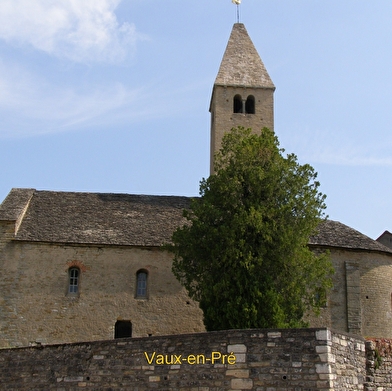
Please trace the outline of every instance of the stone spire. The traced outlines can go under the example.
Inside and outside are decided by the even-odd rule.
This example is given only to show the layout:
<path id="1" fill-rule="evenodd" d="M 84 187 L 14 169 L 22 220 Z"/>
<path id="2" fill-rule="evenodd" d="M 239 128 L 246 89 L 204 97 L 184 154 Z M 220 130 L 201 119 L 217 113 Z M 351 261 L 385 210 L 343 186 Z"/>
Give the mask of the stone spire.
<path id="1" fill-rule="evenodd" d="M 245 26 L 241 23 L 236 23 L 233 27 L 213 88 L 210 107 L 211 117 L 211 143 L 210 172 L 213 173 L 213 161 L 215 152 L 220 149 L 223 135 L 234 127 L 240 126 L 251 128 L 255 132 L 259 132 L 264 126 L 273 131 L 273 95 L 275 87 L 265 67 L 246 30 Z"/>
<path id="2" fill-rule="evenodd" d="M 253 43 L 248 34 L 244 24 L 240 23 L 236 23 L 233 27 L 214 85 L 227 86 L 237 86 L 259 88 L 267 88 L 276 89 Z"/>

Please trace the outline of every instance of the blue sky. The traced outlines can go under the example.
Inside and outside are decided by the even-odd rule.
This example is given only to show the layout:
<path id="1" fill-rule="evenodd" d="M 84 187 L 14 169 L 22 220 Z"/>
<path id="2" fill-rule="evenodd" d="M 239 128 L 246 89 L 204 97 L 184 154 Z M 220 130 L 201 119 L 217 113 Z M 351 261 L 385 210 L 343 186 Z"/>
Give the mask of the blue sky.
<path id="1" fill-rule="evenodd" d="M 198 1 L 165 0 L 0 0 L 0 198 L 4 199 L 12 187 L 25 187 L 48 190 L 133 193 L 197 196 L 200 179 L 209 175 L 209 103 L 213 83 L 236 16 L 236 7 L 230 0 Z M 392 167 L 392 22 L 392 2 L 388 0 L 319 1 L 315 0 L 242 0 L 241 17 L 275 85 L 275 129 L 282 147 L 297 154 L 300 163 L 310 163 L 318 173 L 322 191 L 327 194 L 328 215 L 374 238 L 387 229 L 392 230 L 392 209 L 389 204 L 392 191 L 391 171 Z"/>

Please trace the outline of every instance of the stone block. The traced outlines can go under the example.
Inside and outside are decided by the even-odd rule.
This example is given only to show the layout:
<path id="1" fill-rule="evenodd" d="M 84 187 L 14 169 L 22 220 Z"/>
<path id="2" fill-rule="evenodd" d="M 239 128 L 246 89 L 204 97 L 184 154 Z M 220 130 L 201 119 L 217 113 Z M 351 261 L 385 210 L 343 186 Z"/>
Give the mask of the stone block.
<path id="1" fill-rule="evenodd" d="M 227 348 L 227 352 L 229 353 L 233 352 L 234 353 L 245 353 L 247 352 L 247 348 L 246 345 L 242 344 L 236 344 L 232 345 L 228 345 Z"/>
<path id="2" fill-rule="evenodd" d="M 302 362 L 292 362 L 292 367 L 294 368 L 298 368 L 302 367 Z"/>
<path id="3" fill-rule="evenodd" d="M 247 369 L 229 369 L 231 370 L 226 370 L 226 376 L 240 378 L 249 378 L 249 370 Z"/>
<path id="4" fill-rule="evenodd" d="M 325 345 L 319 345 L 318 347 L 317 345 L 315 349 L 317 353 L 330 353 L 331 351 L 331 346 Z"/>
<path id="5" fill-rule="evenodd" d="M 246 361 L 246 354 L 240 353 L 239 354 L 235 354 L 236 358 L 236 364 L 239 363 L 245 363 Z"/>
<path id="6" fill-rule="evenodd" d="M 320 361 L 323 362 L 335 363 L 335 355 L 330 353 L 322 353 L 324 354 L 319 354 Z"/>
<path id="7" fill-rule="evenodd" d="M 330 365 L 326 363 L 321 363 L 323 364 L 317 364 L 315 365 L 316 369 L 316 372 L 319 374 L 323 374 L 332 372 L 331 371 L 331 367 Z"/>
<path id="8" fill-rule="evenodd" d="M 65 377 L 64 378 L 64 382 L 82 382 L 84 380 L 83 377 L 84 376 L 67 376 Z"/>
<path id="9" fill-rule="evenodd" d="M 328 329 L 324 329 L 326 330 L 317 330 L 316 333 L 316 339 L 322 341 L 331 341 L 331 331 Z"/>
<path id="10" fill-rule="evenodd" d="M 268 338 L 281 338 L 281 332 L 268 332 L 267 334 Z"/>
<path id="11" fill-rule="evenodd" d="M 232 379 L 231 382 L 231 388 L 234 390 L 251 390 L 253 387 L 253 380 L 251 379 Z"/>

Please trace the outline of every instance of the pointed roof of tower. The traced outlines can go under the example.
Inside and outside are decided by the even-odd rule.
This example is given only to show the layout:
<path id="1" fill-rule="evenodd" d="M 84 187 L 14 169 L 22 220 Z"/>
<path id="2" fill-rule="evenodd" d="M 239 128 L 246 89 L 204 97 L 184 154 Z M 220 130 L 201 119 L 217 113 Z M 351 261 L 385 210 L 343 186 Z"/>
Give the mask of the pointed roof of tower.
<path id="1" fill-rule="evenodd" d="M 214 85 L 231 86 L 240 86 L 258 88 L 271 88 L 276 89 L 256 49 L 248 34 L 244 24 L 240 23 L 235 23 L 232 30 Z"/>

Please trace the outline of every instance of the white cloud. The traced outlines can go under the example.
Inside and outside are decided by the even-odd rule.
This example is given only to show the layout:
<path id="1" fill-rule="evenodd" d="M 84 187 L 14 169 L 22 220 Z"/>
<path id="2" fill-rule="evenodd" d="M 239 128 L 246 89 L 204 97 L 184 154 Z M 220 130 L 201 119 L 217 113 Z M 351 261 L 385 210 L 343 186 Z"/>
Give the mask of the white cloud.
<path id="1" fill-rule="evenodd" d="M 347 131 L 340 131 L 336 128 L 332 131 L 327 128 L 320 130 L 305 130 L 298 127 L 291 128 L 283 146 L 287 152 L 294 152 L 298 157 L 301 162 L 329 164 L 330 165 L 355 166 L 392 166 L 392 158 L 390 155 L 390 150 L 392 143 L 392 139 L 381 141 L 375 137 L 369 140 L 365 141 Z M 296 129 L 296 131 L 291 130 Z"/>
<path id="2" fill-rule="evenodd" d="M 16 64 L 5 64 L 0 61 L 0 121 L 2 125 L 0 129 L 0 137 L 19 137 L 58 132 L 94 126 L 99 126 L 105 116 L 110 117 L 115 122 L 118 111 L 126 111 L 130 116 L 137 114 L 137 103 L 143 95 L 143 91 L 139 89 L 130 89 L 119 83 L 101 83 L 92 87 L 85 87 L 54 85 L 35 74 L 32 74 Z"/>
<path id="3" fill-rule="evenodd" d="M 324 146 L 324 148 L 320 147 L 318 152 L 316 151 L 308 156 L 309 160 L 314 162 L 328 164 L 346 166 L 392 166 L 392 158 L 388 156 L 369 156 L 369 152 L 360 148 L 345 150 L 338 150 L 333 146 Z M 378 150 L 373 150 L 373 153 L 377 154 Z"/>
<path id="4" fill-rule="evenodd" d="M 108 81 L 103 78 L 99 83 L 83 83 L 83 85 L 64 83 L 55 83 L 45 78 L 45 74 L 41 75 L 31 71 L 23 66 L 16 63 L 7 62 L 0 60 L 0 138 L 28 137 L 36 135 L 97 128 L 104 126 L 111 128 L 130 124 L 155 118 L 164 118 L 178 113 L 173 112 L 171 98 L 173 94 L 185 95 L 177 107 L 181 113 L 181 107 L 188 110 L 190 103 L 185 97 L 189 96 L 188 89 L 183 86 L 176 91 L 168 90 L 165 84 L 161 85 L 155 80 L 141 87 L 130 87 L 118 81 Z M 191 91 L 198 86 L 191 86 Z M 151 105 L 152 100 L 157 103 Z"/>
<path id="5" fill-rule="evenodd" d="M 128 52 L 132 50 L 137 40 L 144 38 L 136 30 L 134 25 L 127 23 L 119 24 L 114 11 L 122 0 L 0 0 L 0 38 L 9 43 L 28 44 L 51 55 L 63 57 L 79 62 L 103 61 L 115 62 L 124 58 Z"/>

